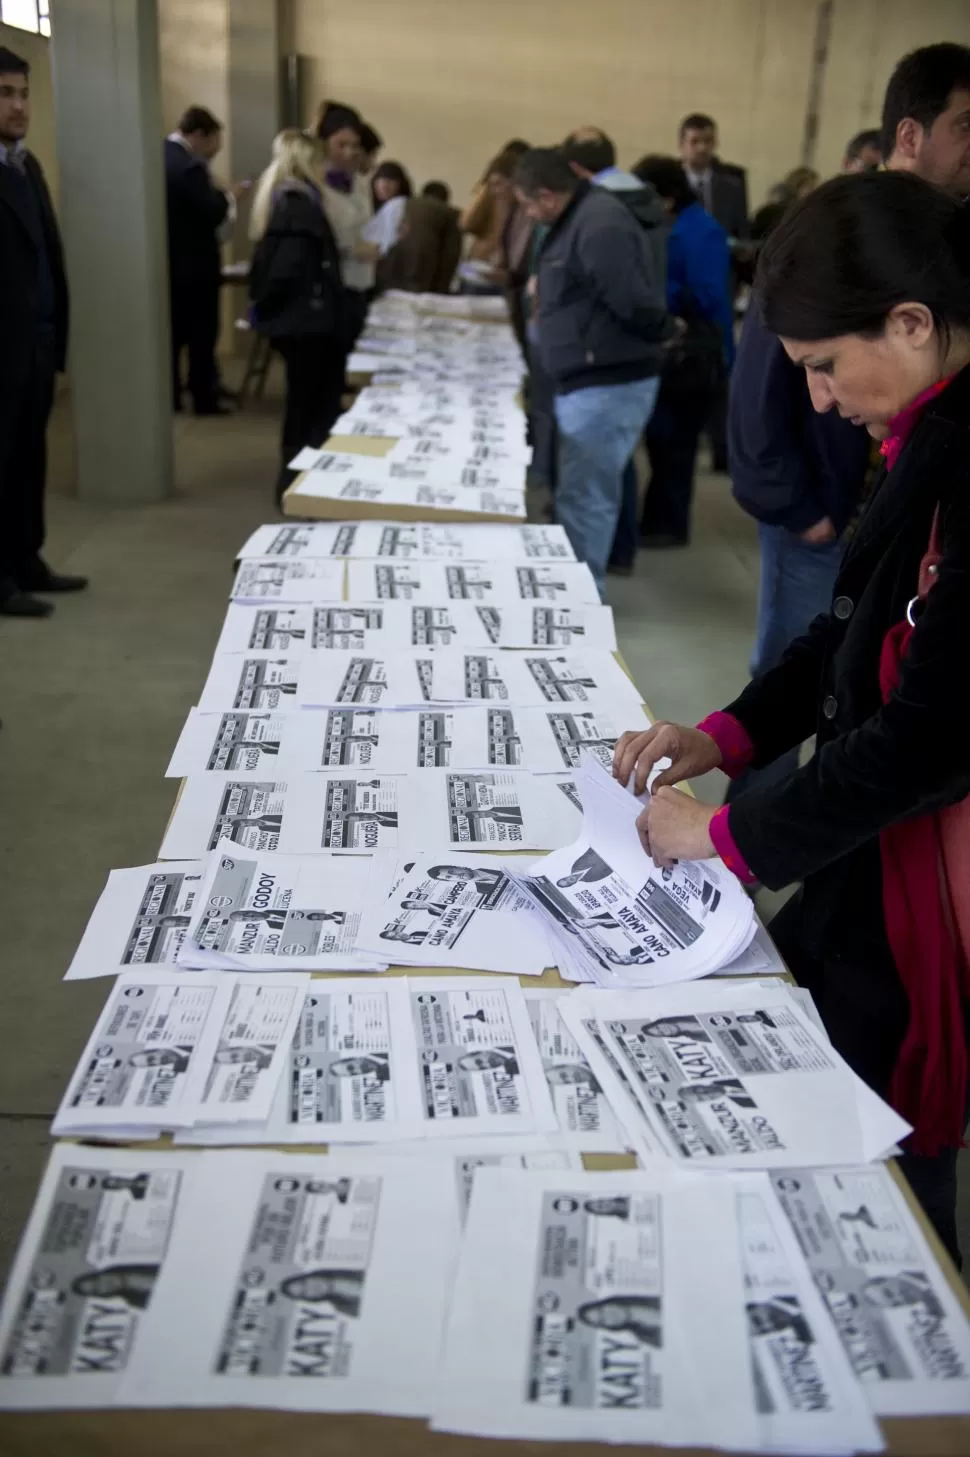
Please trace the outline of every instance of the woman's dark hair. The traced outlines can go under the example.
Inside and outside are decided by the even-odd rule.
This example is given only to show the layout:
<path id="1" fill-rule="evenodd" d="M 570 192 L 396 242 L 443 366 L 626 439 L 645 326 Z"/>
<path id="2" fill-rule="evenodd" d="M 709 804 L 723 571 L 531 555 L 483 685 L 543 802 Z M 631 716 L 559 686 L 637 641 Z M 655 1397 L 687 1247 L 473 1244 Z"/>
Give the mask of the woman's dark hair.
<path id="1" fill-rule="evenodd" d="M 889 172 L 841 176 L 824 184 L 789 211 L 763 245 L 754 286 L 766 324 L 774 333 L 798 340 L 818 340 L 849 334 L 876 336 L 882 332 L 887 315 L 896 305 L 910 300 L 926 305 L 945 340 L 952 328 L 970 328 L 970 218 L 954 198 L 909 173 Z"/>
<path id="2" fill-rule="evenodd" d="M 321 104 L 317 117 L 316 134 L 321 140 L 326 140 L 339 131 L 352 128 L 361 137 L 362 124 L 359 114 L 351 107 L 338 103 L 326 101 Z"/>
<path id="3" fill-rule="evenodd" d="M 681 162 L 671 156 L 657 155 L 646 155 L 632 169 L 634 175 L 642 181 L 652 184 L 661 198 L 672 200 L 675 214 L 679 214 L 699 200 L 688 183 Z"/>
<path id="4" fill-rule="evenodd" d="M 367 122 L 361 122 L 359 129 L 362 147 L 365 153 L 370 155 L 380 150 L 384 145 L 382 136 Z"/>
<path id="5" fill-rule="evenodd" d="M 521 139 L 512 139 L 506 143 L 500 151 L 492 159 L 482 174 L 481 182 L 486 182 L 494 172 L 504 177 L 511 177 L 520 158 L 530 151 L 529 144 Z"/>
<path id="6" fill-rule="evenodd" d="M 402 165 L 394 161 L 387 161 L 380 164 L 372 176 L 372 185 L 384 177 L 398 183 L 399 194 L 409 199 L 413 194 L 413 186 L 409 175 Z M 379 205 L 375 197 L 375 206 Z"/>

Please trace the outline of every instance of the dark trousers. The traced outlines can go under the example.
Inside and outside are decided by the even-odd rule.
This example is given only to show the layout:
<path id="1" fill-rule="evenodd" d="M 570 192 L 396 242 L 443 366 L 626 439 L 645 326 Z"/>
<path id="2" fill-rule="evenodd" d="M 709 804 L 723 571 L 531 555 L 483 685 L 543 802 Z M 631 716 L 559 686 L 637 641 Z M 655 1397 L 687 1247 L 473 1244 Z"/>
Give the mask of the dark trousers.
<path id="1" fill-rule="evenodd" d="M 768 928 L 796 981 L 810 991 L 834 1047 L 863 1081 L 884 1099 L 908 1022 L 908 1002 L 887 948 L 873 947 L 873 955 L 857 961 L 818 959 L 806 951 L 800 891 L 784 906 Z M 898 1165 L 951 1257 L 959 1268 L 961 1261 L 956 1228 L 957 1149 L 947 1150 L 932 1158 L 903 1152 Z"/>
<path id="2" fill-rule="evenodd" d="M 219 327 L 219 281 L 217 277 L 212 279 L 188 280 L 172 279 L 170 293 L 173 402 L 180 407 L 182 392 L 182 351 L 188 353 L 188 387 L 195 409 L 204 411 L 213 409 L 218 404 L 219 374 L 215 356 Z"/>
<path id="3" fill-rule="evenodd" d="M 53 337 L 45 334 L 34 341 L 28 366 L 19 379 L 0 395 L 0 595 L 6 595 L 21 574 L 40 553 L 45 538 L 44 499 L 46 475 L 46 429 L 53 400 L 55 373 L 55 349 Z"/>
<path id="4" fill-rule="evenodd" d="M 675 393 L 662 387 L 657 405 L 646 433 L 646 443 L 650 466 L 650 478 L 644 503 L 641 530 L 646 535 L 664 534 L 683 542 L 689 539 L 691 505 L 699 437 L 710 407 L 710 395 Z"/>
<path id="5" fill-rule="evenodd" d="M 306 445 L 319 446 L 326 440 L 340 411 L 344 363 L 342 342 L 328 335 L 305 335 L 279 338 L 272 342 L 284 360 L 286 381 L 285 406 L 281 437 L 281 469 L 277 480 L 276 503 L 298 473 L 289 468 L 288 462 Z"/>

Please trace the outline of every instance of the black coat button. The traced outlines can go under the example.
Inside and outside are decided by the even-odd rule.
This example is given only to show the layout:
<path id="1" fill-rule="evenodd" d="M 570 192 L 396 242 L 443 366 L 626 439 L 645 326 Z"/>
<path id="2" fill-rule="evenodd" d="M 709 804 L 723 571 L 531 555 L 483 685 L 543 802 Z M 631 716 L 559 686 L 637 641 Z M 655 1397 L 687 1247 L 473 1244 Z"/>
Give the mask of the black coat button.
<path id="1" fill-rule="evenodd" d="M 841 621 L 847 620 L 851 615 L 853 611 L 853 602 L 848 596 L 840 596 L 835 599 L 833 606 L 833 611 L 836 618 Z"/>
<path id="2" fill-rule="evenodd" d="M 834 719 L 837 713 L 838 707 L 837 700 L 831 695 L 827 695 L 823 701 L 822 706 L 822 712 L 825 719 L 830 720 Z"/>

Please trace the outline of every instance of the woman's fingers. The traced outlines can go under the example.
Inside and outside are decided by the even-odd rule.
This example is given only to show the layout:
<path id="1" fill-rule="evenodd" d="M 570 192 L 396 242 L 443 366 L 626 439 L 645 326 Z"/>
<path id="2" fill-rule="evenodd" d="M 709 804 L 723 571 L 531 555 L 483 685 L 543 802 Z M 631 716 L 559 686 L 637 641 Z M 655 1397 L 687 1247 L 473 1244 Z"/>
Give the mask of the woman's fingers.
<path id="1" fill-rule="evenodd" d="M 635 770 L 634 791 L 641 794 L 656 763 L 662 758 L 676 755 L 676 729 L 670 724 L 658 724 L 645 731 L 624 733 L 617 743 L 614 755 L 614 776 L 624 785 L 628 784 Z"/>

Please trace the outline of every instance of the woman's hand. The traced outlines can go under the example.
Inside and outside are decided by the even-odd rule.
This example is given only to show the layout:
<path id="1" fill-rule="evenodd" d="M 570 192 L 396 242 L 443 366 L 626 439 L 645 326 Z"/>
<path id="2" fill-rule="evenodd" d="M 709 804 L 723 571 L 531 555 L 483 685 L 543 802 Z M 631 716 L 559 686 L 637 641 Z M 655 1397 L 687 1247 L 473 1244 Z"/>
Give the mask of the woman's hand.
<path id="1" fill-rule="evenodd" d="M 380 257 L 380 249 L 378 244 L 363 240 L 359 240 L 353 244 L 352 256 L 357 262 L 376 263 Z"/>
<path id="2" fill-rule="evenodd" d="M 653 788 L 670 785 L 701 775 L 721 765 L 723 755 L 712 737 L 698 729 L 665 722 L 661 722 L 642 732 L 628 731 L 621 736 L 614 749 L 613 775 L 626 786 L 635 770 L 634 792 L 640 795 L 646 787 L 648 778 L 659 760 L 670 757 L 671 765 L 658 776 Z"/>
<path id="3" fill-rule="evenodd" d="M 694 860 L 712 858 L 716 853 L 710 834 L 710 823 L 717 810 L 680 791 L 668 787 L 655 790 L 637 820 L 637 829 L 645 851 L 659 868 L 668 868 L 679 859 Z"/>

